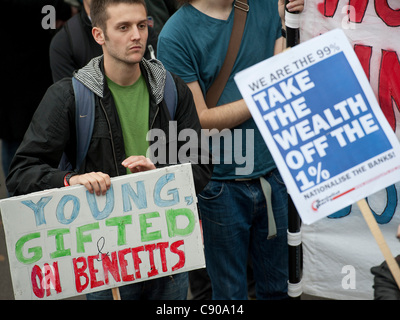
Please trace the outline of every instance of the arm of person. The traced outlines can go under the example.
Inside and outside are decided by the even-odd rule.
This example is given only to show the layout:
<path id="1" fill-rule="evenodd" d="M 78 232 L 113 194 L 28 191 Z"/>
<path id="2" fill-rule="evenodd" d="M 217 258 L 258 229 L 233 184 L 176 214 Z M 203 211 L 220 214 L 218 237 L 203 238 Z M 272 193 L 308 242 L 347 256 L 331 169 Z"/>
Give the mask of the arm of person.
<path id="1" fill-rule="evenodd" d="M 178 139 L 178 144 L 177 148 L 179 151 L 186 148 L 188 143 L 190 143 L 190 158 L 186 159 L 186 161 L 180 161 L 183 159 L 178 159 L 179 163 L 191 162 L 196 193 L 199 194 L 207 184 L 211 178 L 213 170 L 212 157 L 208 145 L 203 143 L 204 136 L 201 130 L 206 128 L 202 125 L 197 110 L 196 111 L 197 104 L 194 97 L 193 92 L 183 80 L 175 76 L 175 80 L 177 84 L 179 102 L 176 114 L 176 119 L 178 126 L 178 136 L 185 131 L 189 129 L 192 132 L 196 132 L 196 139 L 192 136 L 187 143 L 184 139 Z M 200 94 L 201 100 L 202 98 L 205 106 L 204 100 Z M 248 108 L 244 105 L 246 109 Z"/>
<path id="2" fill-rule="evenodd" d="M 151 159 L 147 158 L 143 156 L 135 156 L 135 155 L 129 157 L 122 162 L 122 165 L 133 173 L 134 173 L 146 171 L 157 169 L 151 160 Z"/>
<path id="3" fill-rule="evenodd" d="M 70 186 L 77 185 L 84 185 L 89 192 L 93 194 L 94 192 L 97 196 L 104 195 L 110 189 L 111 185 L 111 179 L 109 175 L 101 172 L 92 172 L 84 174 L 75 175 L 70 178 L 69 183 Z"/>
<path id="4" fill-rule="evenodd" d="M 198 81 L 194 81 L 187 84 L 193 95 L 198 115 L 202 128 L 211 130 L 211 129 L 215 128 L 221 131 L 226 128 L 234 128 L 247 120 L 252 116 L 243 99 L 234 102 L 219 106 L 216 108 L 209 108 L 206 104 L 203 94 Z"/>
<path id="5" fill-rule="evenodd" d="M 110 189 L 111 185 L 111 179 L 109 175 L 102 172 L 92 172 L 89 173 L 74 175 L 70 178 L 68 183 L 70 186 L 77 185 L 84 185 L 89 192 L 93 194 L 94 192 L 97 196 L 104 195 Z M 121 163 L 126 168 L 128 168 L 133 173 L 151 170 L 156 169 L 155 165 L 154 165 L 150 159 L 143 156 L 130 156 Z"/>

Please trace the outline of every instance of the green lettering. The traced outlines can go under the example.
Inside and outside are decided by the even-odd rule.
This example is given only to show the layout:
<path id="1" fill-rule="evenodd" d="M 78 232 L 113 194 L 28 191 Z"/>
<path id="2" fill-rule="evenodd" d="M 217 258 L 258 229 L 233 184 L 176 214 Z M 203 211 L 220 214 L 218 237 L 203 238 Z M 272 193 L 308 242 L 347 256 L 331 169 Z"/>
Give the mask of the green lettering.
<path id="1" fill-rule="evenodd" d="M 49 230 L 47 234 L 49 236 L 55 236 L 56 246 L 56 251 L 55 251 L 50 254 L 50 257 L 53 259 L 65 256 L 70 256 L 71 254 L 71 250 L 69 249 L 65 249 L 64 243 L 64 239 L 63 235 L 65 234 L 69 234 L 70 230 L 66 228 L 61 228 L 63 229 L 59 229 Z"/>
<path id="2" fill-rule="evenodd" d="M 147 223 L 147 219 L 155 218 L 160 216 L 158 212 L 149 212 L 151 213 L 147 213 L 141 214 L 139 216 L 139 221 L 141 232 L 141 238 L 142 242 L 152 241 L 156 240 L 161 239 L 161 231 L 156 231 L 148 233 L 147 230 L 148 228 L 152 227 L 152 223 Z"/>
<path id="3" fill-rule="evenodd" d="M 81 253 L 85 253 L 84 243 L 88 242 L 92 242 L 92 238 L 91 234 L 85 235 L 83 233 L 91 230 L 98 229 L 99 229 L 99 223 L 97 222 L 95 223 L 89 224 L 79 227 L 76 229 L 77 247 L 77 252 Z"/>
<path id="4" fill-rule="evenodd" d="M 36 247 L 30 248 L 28 249 L 28 253 L 33 254 L 32 257 L 28 258 L 24 257 L 23 252 L 23 247 L 25 243 L 33 239 L 40 238 L 41 235 L 38 231 L 37 233 L 33 233 L 23 236 L 16 242 L 15 247 L 15 251 L 16 257 L 21 263 L 28 264 L 34 263 L 41 259 L 42 257 L 42 248 L 40 247 Z"/>
<path id="5" fill-rule="evenodd" d="M 126 230 L 125 225 L 128 224 L 132 224 L 132 217 L 133 216 L 130 215 L 126 216 L 110 218 L 105 221 L 107 227 L 108 226 L 116 226 L 119 228 L 117 229 L 118 235 L 118 239 L 117 241 L 119 246 L 127 244 L 126 243 Z"/>
<path id="6" fill-rule="evenodd" d="M 168 233 L 169 237 L 181 236 L 185 236 L 190 234 L 193 232 L 195 225 L 195 219 L 194 214 L 190 209 L 186 208 L 181 208 L 183 209 L 170 209 L 166 211 L 166 218 L 168 230 Z M 188 225 L 184 228 L 182 229 L 178 228 L 176 218 L 179 216 L 185 216 L 188 220 Z"/>

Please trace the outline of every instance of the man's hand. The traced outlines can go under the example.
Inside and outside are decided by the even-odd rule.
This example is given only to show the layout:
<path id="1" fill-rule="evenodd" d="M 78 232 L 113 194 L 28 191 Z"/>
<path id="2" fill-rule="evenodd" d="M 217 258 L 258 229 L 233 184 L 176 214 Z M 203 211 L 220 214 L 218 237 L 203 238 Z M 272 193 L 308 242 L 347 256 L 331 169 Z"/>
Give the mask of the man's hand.
<path id="1" fill-rule="evenodd" d="M 304 9 L 304 0 L 289 0 L 289 2 L 286 6 L 289 12 L 302 12 Z M 282 21 L 284 21 L 285 11 L 285 0 L 279 0 L 278 4 L 279 14 L 280 16 Z"/>
<path id="2" fill-rule="evenodd" d="M 97 196 L 101 195 L 105 195 L 107 191 L 111 186 L 111 180 L 109 175 L 101 172 L 92 172 L 85 174 L 72 176 L 69 181 L 69 185 L 84 185 L 90 193 L 96 193 Z"/>
<path id="3" fill-rule="evenodd" d="M 143 156 L 130 156 L 122 162 L 122 165 L 126 168 L 127 168 L 133 173 L 151 170 L 156 169 L 155 165 L 154 165 L 150 159 Z"/>

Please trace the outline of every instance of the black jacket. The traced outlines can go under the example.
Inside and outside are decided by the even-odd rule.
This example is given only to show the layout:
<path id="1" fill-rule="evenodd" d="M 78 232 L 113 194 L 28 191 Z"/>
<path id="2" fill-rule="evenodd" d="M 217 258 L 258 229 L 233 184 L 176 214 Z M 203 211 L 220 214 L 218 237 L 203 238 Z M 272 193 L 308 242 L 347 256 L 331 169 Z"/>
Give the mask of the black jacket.
<path id="1" fill-rule="evenodd" d="M 11 195 L 19 195 L 47 189 L 63 187 L 63 179 L 68 172 L 57 169 L 64 149 L 74 168 L 76 155 L 75 112 L 75 104 L 71 78 L 66 78 L 51 86 L 46 93 L 35 114 L 24 138 L 12 162 L 9 175 L 6 180 L 8 190 Z M 126 157 L 124 143 L 121 126 L 112 95 L 104 79 L 103 57 L 93 58 L 87 66 L 79 70 L 73 75 L 92 90 L 95 94 L 95 121 L 92 138 L 86 158 L 80 169 L 80 173 L 101 171 L 113 177 L 126 174 L 126 169 L 121 163 Z M 146 81 L 150 95 L 149 124 L 149 129 L 161 129 L 166 135 L 165 149 L 168 153 L 169 129 L 170 119 L 169 112 L 163 98 L 163 94 L 165 82 L 165 70 L 161 63 L 157 60 L 148 61 L 143 59 L 140 66 Z M 178 101 L 175 118 L 178 135 L 181 130 L 190 128 L 197 132 L 199 139 L 196 143 L 198 159 L 209 150 L 201 150 L 200 125 L 191 92 L 184 82 L 178 77 L 173 75 L 176 85 L 178 96 Z M 211 177 L 212 169 L 211 161 L 208 157 L 206 164 L 196 164 L 192 165 L 195 184 L 197 193 L 201 192 Z M 176 140 L 178 151 L 185 142 Z M 158 167 L 167 165 L 154 163 Z M 167 152 L 167 164 L 169 158 Z"/>
<path id="2" fill-rule="evenodd" d="M 400 300 L 400 290 L 397 285 L 395 280 L 385 260 L 381 265 L 371 268 L 371 272 L 374 276 L 374 300 Z M 400 255 L 395 258 L 400 268 Z"/>

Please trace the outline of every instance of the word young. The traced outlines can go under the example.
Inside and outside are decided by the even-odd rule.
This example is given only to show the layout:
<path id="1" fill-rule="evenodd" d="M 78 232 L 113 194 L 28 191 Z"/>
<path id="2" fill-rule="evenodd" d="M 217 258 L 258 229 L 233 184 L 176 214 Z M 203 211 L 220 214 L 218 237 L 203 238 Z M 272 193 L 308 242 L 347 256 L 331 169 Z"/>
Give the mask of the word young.
<path id="1" fill-rule="evenodd" d="M 202 164 L 209 164 L 210 160 L 209 153 L 212 149 L 212 164 L 231 164 L 234 162 L 237 166 L 235 170 L 236 175 L 247 175 L 252 173 L 254 169 L 254 129 L 246 129 L 244 133 L 245 137 L 242 136 L 244 130 L 240 129 L 231 130 L 227 129 L 220 131 L 216 129 L 202 129 L 200 139 L 201 151 L 199 156 L 199 138 L 197 132 L 192 129 L 184 129 L 177 133 L 177 121 L 169 121 L 169 129 L 167 133 L 160 129 L 152 129 L 148 132 L 146 140 L 155 142 L 147 149 L 147 156 L 156 164 L 172 164 L 183 163 Z M 178 151 L 178 141 L 186 143 L 181 146 Z M 245 147 L 245 155 L 243 155 L 243 147 Z M 169 154 L 169 158 L 167 162 L 167 154 Z M 221 152 L 223 145 L 223 155 Z M 223 143 L 220 142 L 223 138 Z M 234 155 L 232 160 L 232 154 Z"/>

